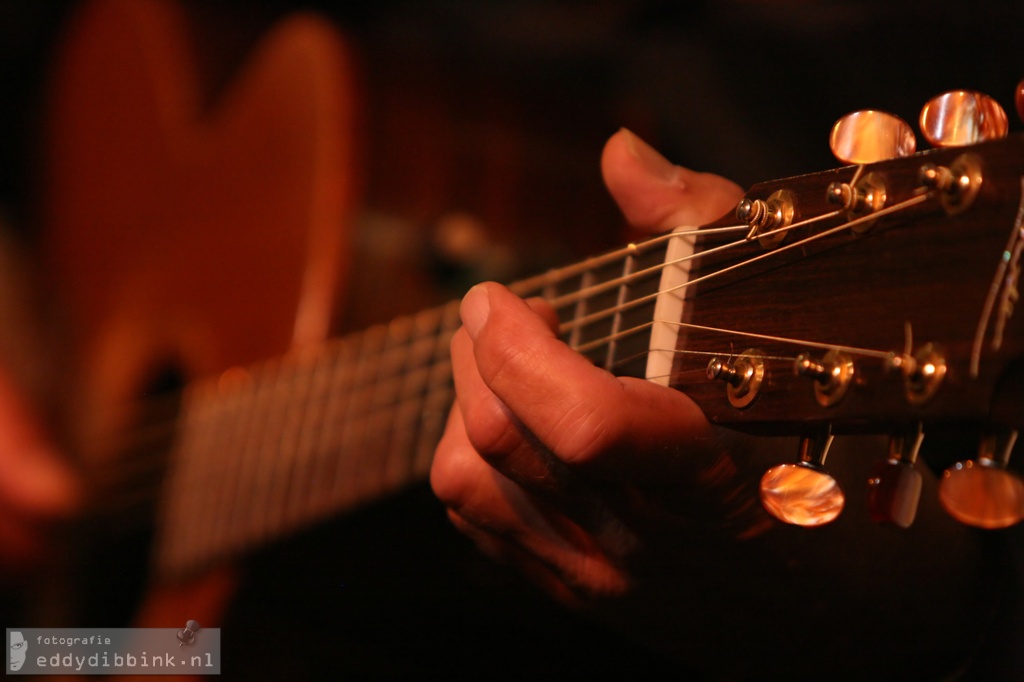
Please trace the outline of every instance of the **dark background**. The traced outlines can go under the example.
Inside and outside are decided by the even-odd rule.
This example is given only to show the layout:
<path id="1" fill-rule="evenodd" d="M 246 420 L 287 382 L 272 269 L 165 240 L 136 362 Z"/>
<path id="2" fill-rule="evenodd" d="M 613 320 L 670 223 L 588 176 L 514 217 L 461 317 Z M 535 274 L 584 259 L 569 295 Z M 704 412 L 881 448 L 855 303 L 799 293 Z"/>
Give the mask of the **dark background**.
<path id="1" fill-rule="evenodd" d="M 287 12 L 308 8 L 330 17 L 355 46 L 364 87 L 365 190 L 359 229 L 372 231 L 384 215 L 417 243 L 430 244 L 432 231 L 446 215 L 465 212 L 476 217 L 494 243 L 516 257 L 500 266 L 438 262 L 429 249 L 370 250 L 355 276 L 354 298 L 338 313 L 337 328 L 343 331 L 455 296 L 471 278 L 514 276 L 611 246 L 621 240 L 625 226 L 601 185 L 597 162 L 603 142 L 619 127 L 629 127 L 680 164 L 729 176 L 742 185 L 837 166 L 826 146 L 829 128 L 838 117 L 856 109 L 881 108 L 914 123 L 925 100 L 947 89 L 976 89 L 994 96 L 1007 108 L 1013 131 L 1022 127 L 1014 112 L 1013 91 L 1024 72 L 1020 35 L 1024 10 L 1018 3 L 887 2 L 876 0 L 829 2 L 672 2 L 616 0 L 605 2 L 475 1 L 338 3 L 271 0 L 260 2 L 188 2 L 211 103 L 262 31 Z M 439 506 L 424 487 L 260 554 L 224 626 L 224 669 L 233 677 L 275 679 L 308 675 L 422 675 L 431 670 L 462 676 L 586 675 L 606 671 L 644 675 L 687 672 L 555 607 L 504 571 L 490 565 L 450 529 Z M 39 129 L 49 59 L 75 3 L 4 0 L 0 5 L 0 208 L 29 248 L 36 237 Z M 381 288 L 382 263 L 409 271 Z"/>

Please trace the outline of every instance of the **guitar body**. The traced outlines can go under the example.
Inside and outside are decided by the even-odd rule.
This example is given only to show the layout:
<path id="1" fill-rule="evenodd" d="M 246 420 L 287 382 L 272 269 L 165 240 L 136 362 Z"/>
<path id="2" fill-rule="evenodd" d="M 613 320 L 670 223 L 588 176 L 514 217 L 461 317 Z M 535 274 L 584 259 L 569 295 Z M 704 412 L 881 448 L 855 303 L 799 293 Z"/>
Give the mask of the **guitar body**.
<path id="1" fill-rule="evenodd" d="M 135 446 L 156 386 L 172 375 L 177 385 L 323 340 L 349 252 L 345 223 L 353 201 L 355 95 L 349 57 L 342 41 L 324 22 L 303 15 L 282 23 L 266 36 L 215 103 L 205 103 L 183 10 L 163 0 L 101 0 L 87 5 L 74 17 L 54 73 L 46 132 L 44 269 L 56 308 L 54 337 L 66 340 L 57 351 L 65 411 L 58 416 L 65 445 L 80 458 L 94 508 L 106 505 L 132 465 L 120 457 Z M 208 627 L 218 626 L 234 581 L 232 569 L 222 568 L 179 585 L 153 585 L 137 622 L 144 627 L 180 627 L 190 618 Z M 71 563 L 99 574 L 122 573 L 117 558 Z M 119 536 L 122 516 L 96 514 L 107 533 Z M 109 626 L 110 613 L 90 616 Z M 182 522 L 202 524 L 198 515 Z"/>

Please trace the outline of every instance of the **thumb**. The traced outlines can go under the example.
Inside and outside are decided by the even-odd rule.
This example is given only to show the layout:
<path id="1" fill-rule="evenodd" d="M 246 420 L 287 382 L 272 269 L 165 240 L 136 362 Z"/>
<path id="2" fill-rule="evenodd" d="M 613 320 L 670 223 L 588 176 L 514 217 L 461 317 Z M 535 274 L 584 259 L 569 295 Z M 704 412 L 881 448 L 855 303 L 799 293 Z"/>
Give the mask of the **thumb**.
<path id="1" fill-rule="evenodd" d="M 671 163 L 641 139 L 627 129 L 621 129 L 610 138 L 603 151 L 601 162 L 602 172 L 606 186 L 631 225 L 644 231 L 661 232 L 680 226 L 698 226 L 712 221 L 734 209 L 744 191 L 736 184 L 718 175 L 693 171 Z"/>

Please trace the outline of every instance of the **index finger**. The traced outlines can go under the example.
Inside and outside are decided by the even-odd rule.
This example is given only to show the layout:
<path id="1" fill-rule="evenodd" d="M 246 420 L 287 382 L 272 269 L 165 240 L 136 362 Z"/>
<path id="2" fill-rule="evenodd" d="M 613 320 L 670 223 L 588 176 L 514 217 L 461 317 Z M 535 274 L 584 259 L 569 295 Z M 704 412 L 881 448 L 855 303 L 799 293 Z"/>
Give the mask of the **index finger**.
<path id="1" fill-rule="evenodd" d="M 669 483 L 674 479 L 692 478 L 695 466 L 704 467 L 712 439 L 711 429 L 697 406 L 683 394 L 643 380 L 616 377 L 594 365 L 560 341 L 539 316 L 505 288 L 491 283 L 474 287 L 463 300 L 462 315 L 466 331 L 473 340 L 473 351 L 480 376 L 490 389 L 531 433 L 562 462 L 604 478 L 641 482 Z"/>

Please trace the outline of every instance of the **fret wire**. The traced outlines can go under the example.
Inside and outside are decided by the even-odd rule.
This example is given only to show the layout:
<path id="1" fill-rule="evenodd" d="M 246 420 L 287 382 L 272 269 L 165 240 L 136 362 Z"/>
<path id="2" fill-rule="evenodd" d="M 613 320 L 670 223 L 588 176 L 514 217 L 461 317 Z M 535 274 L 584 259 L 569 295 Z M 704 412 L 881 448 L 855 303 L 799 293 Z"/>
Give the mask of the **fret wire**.
<path id="1" fill-rule="evenodd" d="M 165 495 L 165 503 L 159 512 L 163 521 L 162 530 L 171 537 L 166 539 L 163 549 L 163 562 L 170 562 L 181 556 L 186 555 L 189 548 L 188 537 L 183 533 L 177 532 L 173 522 L 190 508 L 199 505 L 205 506 L 207 501 L 200 496 L 200 491 L 190 485 L 193 473 L 190 469 L 191 461 L 187 458 L 172 456 L 169 461 L 167 475 L 167 490 L 177 494 Z M 212 431 L 204 428 L 205 422 L 200 415 L 183 413 L 193 427 L 180 432 L 177 441 L 179 450 L 185 454 L 203 450 L 203 442 L 210 438 Z M 196 385 L 193 392 L 201 392 L 205 387 Z"/>
<path id="2" fill-rule="evenodd" d="M 205 424 L 209 430 L 206 438 L 199 444 L 187 451 L 189 455 L 180 460 L 183 475 L 180 484 L 184 486 L 184 508 L 179 510 L 176 518 L 197 518 L 197 514 L 207 514 L 216 519 L 220 500 L 215 496 L 210 502 L 210 506 L 204 512 L 198 500 L 207 482 L 217 480 L 217 469 L 222 465 L 213 456 L 217 447 L 225 438 L 217 429 L 217 424 L 226 407 L 216 400 L 217 392 L 214 384 L 210 384 L 202 394 L 196 394 L 196 399 L 201 400 L 204 396 L 208 401 L 205 406 L 200 402 L 198 411 L 193 411 L 193 417 Z M 184 551 L 186 555 L 195 553 L 200 547 L 216 545 L 215 528 L 208 524 L 203 524 L 197 528 L 192 528 L 190 533 L 181 535 L 185 545 Z M 182 530 L 186 524 L 178 524 Z"/>
<path id="3" fill-rule="evenodd" d="M 357 352 L 356 348 L 361 337 L 346 337 L 337 347 L 330 374 L 328 398 L 325 407 L 324 427 L 318 439 L 317 451 L 318 455 L 316 474 L 313 479 L 316 484 L 310 507 L 313 514 L 322 515 L 333 506 L 333 490 L 338 468 L 344 455 L 341 449 L 340 423 L 350 401 L 351 384 L 355 373 L 354 363 L 350 360 Z"/>
<path id="4" fill-rule="evenodd" d="M 215 445 L 215 450 L 207 453 L 206 457 L 217 458 L 224 462 L 224 466 L 228 474 L 224 476 L 223 494 L 219 496 L 214 508 L 218 510 L 213 536 L 222 544 L 235 544 L 239 542 L 232 534 L 231 519 L 241 513 L 243 497 L 248 493 L 246 475 L 250 463 L 246 462 L 247 446 L 259 406 L 260 389 L 266 378 L 266 368 L 262 367 L 246 375 L 234 386 L 224 410 L 231 420 L 222 430 L 221 445 Z M 216 385 L 218 389 L 222 385 L 219 380 Z"/>
<path id="5" fill-rule="evenodd" d="M 293 405 L 301 399 L 296 394 L 297 387 L 301 382 L 301 364 L 294 355 L 289 354 L 284 357 L 280 374 L 281 380 L 275 392 L 275 406 L 272 419 L 268 420 L 268 433 L 266 439 L 267 443 L 273 443 L 273 447 L 263 450 L 266 456 L 261 459 L 261 468 L 256 491 L 257 503 L 251 511 L 253 531 L 257 538 L 268 538 L 272 536 L 276 506 L 279 502 L 279 490 L 288 472 L 282 470 L 281 463 L 293 456 L 293 440 L 289 437 L 292 431 Z"/>
<path id="6" fill-rule="evenodd" d="M 359 497 L 362 486 L 361 476 L 366 474 L 363 460 L 367 455 L 361 449 L 367 425 L 362 413 L 349 408 L 342 417 L 340 457 L 331 497 L 334 504 L 352 501 Z M 357 356 L 354 365 L 354 377 L 347 404 L 361 408 L 360 396 L 366 390 L 367 374 L 375 375 L 379 360 L 376 350 L 380 344 L 376 340 L 383 334 L 383 326 L 378 325 L 363 332 L 359 343 Z"/>
<path id="7" fill-rule="evenodd" d="M 344 391 L 339 395 L 338 408 L 332 419 L 334 427 L 331 439 L 333 456 L 330 460 L 329 470 L 331 475 L 324 479 L 323 512 L 329 512 L 335 508 L 346 480 L 350 463 L 356 454 L 350 450 L 352 424 L 351 417 L 355 403 L 356 387 L 358 380 L 359 365 L 366 334 L 359 334 L 348 347 L 343 369 L 345 380 Z"/>
<path id="8" fill-rule="evenodd" d="M 167 479 L 159 514 L 162 521 L 158 528 L 161 534 L 155 547 L 158 558 L 158 566 L 169 567 L 184 563 L 192 553 L 196 537 L 194 532 L 184 532 L 183 524 L 176 522 L 195 513 L 215 519 L 218 497 L 204 494 L 201 475 L 197 470 L 205 453 L 213 450 L 207 443 L 220 435 L 214 426 L 215 414 L 224 408 L 215 398 L 215 393 L 211 382 L 198 382 L 187 387 L 183 394 L 177 434 L 169 456 Z"/>
<path id="9" fill-rule="evenodd" d="M 289 414 L 282 437 L 282 451 L 278 458 L 279 475 L 275 477 L 268 530 L 273 534 L 277 534 L 295 523 L 296 517 L 301 514 L 301 503 L 305 498 L 303 491 L 307 481 L 305 468 L 308 455 L 302 448 L 309 439 L 307 434 L 313 429 L 317 411 L 322 401 L 316 393 L 317 372 L 323 358 L 323 353 L 310 348 L 302 348 L 295 358 L 294 378 L 298 385 L 285 409 Z"/>
<path id="10" fill-rule="evenodd" d="M 388 473 L 389 485 L 405 484 L 413 474 L 412 469 L 416 438 L 419 434 L 420 416 L 424 408 L 424 401 L 429 373 L 425 371 L 421 364 L 430 360 L 429 356 L 424 357 L 424 349 L 429 349 L 432 341 L 434 345 L 443 331 L 440 327 L 441 319 L 437 317 L 435 329 L 414 328 L 416 332 L 406 347 L 406 362 L 393 409 L 396 417 L 396 426 L 389 455 L 391 467 Z"/>
<path id="11" fill-rule="evenodd" d="M 408 345 L 412 331 L 411 321 L 405 317 L 395 318 L 388 327 L 388 332 L 382 352 L 382 360 L 375 383 L 371 404 L 383 413 L 380 421 L 385 422 L 376 433 L 385 436 L 374 463 L 379 472 L 382 488 L 387 489 L 390 485 L 396 468 L 401 471 L 401 459 L 396 463 L 394 459 L 394 446 L 397 416 L 394 406 L 401 392 L 402 372 L 406 365 Z"/>
<path id="12" fill-rule="evenodd" d="M 253 535 L 252 508 L 262 502 L 257 495 L 262 466 L 267 457 L 266 453 L 271 447 L 266 438 L 274 408 L 277 386 L 281 378 L 281 361 L 273 361 L 262 366 L 256 376 L 255 389 L 249 422 L 242 436 L 238 453 L 240 463 L 238 481 L 237 496 L 229 500 L 232 504 L 227 523 L 226 546 L 232 549 L 240 549 L 249 543 L 245 541 Z M 239 504 L 244 496 L 250 500 L 246 505 Z"/>
<path id="13" fill-rule="evenodd" d="M 204 450 L 202 444 L 214 431 L 208 428 L 208 420 L 203 419 L 205 414 L 187 411 L 188 396 L 206 392 L 209 388 L 204 384 L 198 384 L 190 388 L 183 401 L 182 423 L 192 427 L 179 429 L 168 463 L 167 478 L 162 504 L 158 511 L 159 526 L 162 536 L 156 547 L 158 551 L 158 566 L 169 566 L 180 562 L 189 551 L 188 537 L 175 522 L 189 512 L 190 507 L 205 506 L 209 498 L 200 495 L 198 487 L 190 486 L 192 473 L 188 468 L 191 463 L 188 454 Z"/>
<path id="14" fill-rule="evenodd" d="M 603 366 L 607 371 L 612 367 L 616 345 L 617 336 L 620 330 L 622 319 L 622 315 L 621 308 L 627 297 L 627 282 L 635 265 L 635 257 L 631 254 L 626 257 L 623 269 L 622 284 L 620 284 L 618 294 L 616 301 L 616 312 L 613 317 L 607 350 Z"/>
<path id="15" fill-rule="evenodd" d="M 449 410 L 454 402 L 453 377 L 449 348 L 452 337 L 460 325 L 459 306 L 458 302 L 452 302 L 443 307 L 439 325 L 440 332 L 437 336 L 428 377 L 427 389 L 420 418 L 420 437 L 419 444 L 413 456 L 412 471 L 425 474 L 429 471 L 434 449 L 439 441 Z"/>
<path id="16" fill-rule="evenodd" d="M 205 392 L 188 396 L 196 398 L 187 400 L 184 407 L 191 420 L 202 420 L 211 433 L 204 444 L 185 450 L 182 464 L 193 471 L 193 479 L 185 483 L 199 495 L 207 489 L 206 480 L 218 481 L 202 505 L 192 509 L 210 509 L 210 517 L 204 525 L 209 538 L 208 544 L 214 546 L 222 543 L 220 536 L 224 530 L 220 519 L 224 517 L 223 508 L 228 504 L 227 487 L 230 483 L 230 476 L 203 474 L 202 469 L 205 463 L 212 464 L 216 473 L 232 471 L 230 458 L 225 451 L 231 442 L 229 424 L 230 420 L 238 415 L 238 411 L 232 409 L 233 404 L 239 397 L 238 393 L 224 397 L 214 381 L 208 381 Z M 186 514 L 191 510 L 183 509 L 178 514 Z"/>
<path id="17" fill-rule="evenodd" d="M 714 228 L 696 229 L 685 229 L 678 232 L 669 231 L 642 241 L 631 243 L 619 249 L 598 256 L 594 256 L 578 263 L 551 270 L 536 276 L 518 281 L 510 286 L 511 290 L 519 296 L 524 297 L 543 290 L 552 281 L 564 281 L 588 270 L 593 269 L 615 262 L 627 254 L 635 254 L 656 246 L 677 236 L 692 236 L 697 233 L 704 235 L 749 231 L 749 226 L 744 224 Z"/>
<path id="18" fill-rule="evenodd" d="M 380 415 L 373 412 L 381 396 L 380 377 L 381 366 L 384 359 L 382 350 L 387 340 L 387 328 L 383 325 L 378 325 L 366 341 L 372 341 L 373 346 L 369 350 L 368 360 L 363 360 L 355 402 L 359 409 L 351 415 L 358 426 L 354 433 L 355 438 L 345 449 L 346 456 L 351 465 L 345 489 L 345 495 L 338 502 L 349 504 L 374 496 L 382 484 L 383 468 L 379 451 L 369 447 L 377 435 L 385 432 Z M 353 456 L 349 456 L 350 449 Z"/>
<path id="19" fill-rule="evenodd" d="M 285 525 L 291 527 L 297 527 L 310 517 L 314 502 L 315 484 L 314 471 L 319 467 L 317 448 L 318 436 L 325 427 L 330 378 L 328 374 L 334 359 L 334 347 L 330 343 L 315 358 L 311 374 L 310 394 L 306 404 L 305 417 L 299 430 L 299 439 L 292 483 L 289 492 L 288 508 Z"/>
<path id="20" fill-rule="evenodd" d="M 602 282 L 591 287 L 581 288 L 573 293 L 550 299 L 549 302 L 554 308 L 558 309 L 601 294 L 626 285 L 637 279 L 658 274 L 670 263 L 661 263 L 659 264 L 631 274 Z M 740 240 L 729 245 L 743 245 L 745 241 Z M 632 254 L 628 254 L 623 259 L 624 261 L 633 258 Z"/>
<path id="21" fill-rule="evenodd" d="M 587 305 L 590 299 L 586 298 L 579 298 L 576 302 L 573 317 L 576 318 L 583 317 L 587 312 Z M 594 280 L 594 272 L 591 268 L 580 275 L 580 289 L 585 289 L 591 286 Z M 570 346 L 575 347 L 579 345 L 582 332 L 582 327 L 574 327 L 568 341 Z"/>
<path id="22" fill-rule="evenodd" d="M 251 538 L 258 542 L 269 537 L 272 520 L 270 517 L 278 480 L 282 474 L 280 469 L 281 453 L 288 448 L 287 435 L 290 416 L 288 407 L 294 397 L 295 365 L 294 356 L 285 356 L 279 368 L 274 388 L 272 392 L 270 413 L 264 423 L 263 447 L 261 448 L 253 487 L 250 493 L 255 501 L 248 511 L 249 533 Z"/>
<path id="23" fill-rule="evenodd" d="M 455 399 L 453 384 L 449 381 L 442 385 L 436 385 L 428 393 L 424 402 L 424 408 L 420 418 L 421 423 L 419 444 L 414 455 L 413 472 L 424 477 L 429 473 L 435 449 L 441 438 L 447 419 L 448 411 L 453 404 Z"/>

